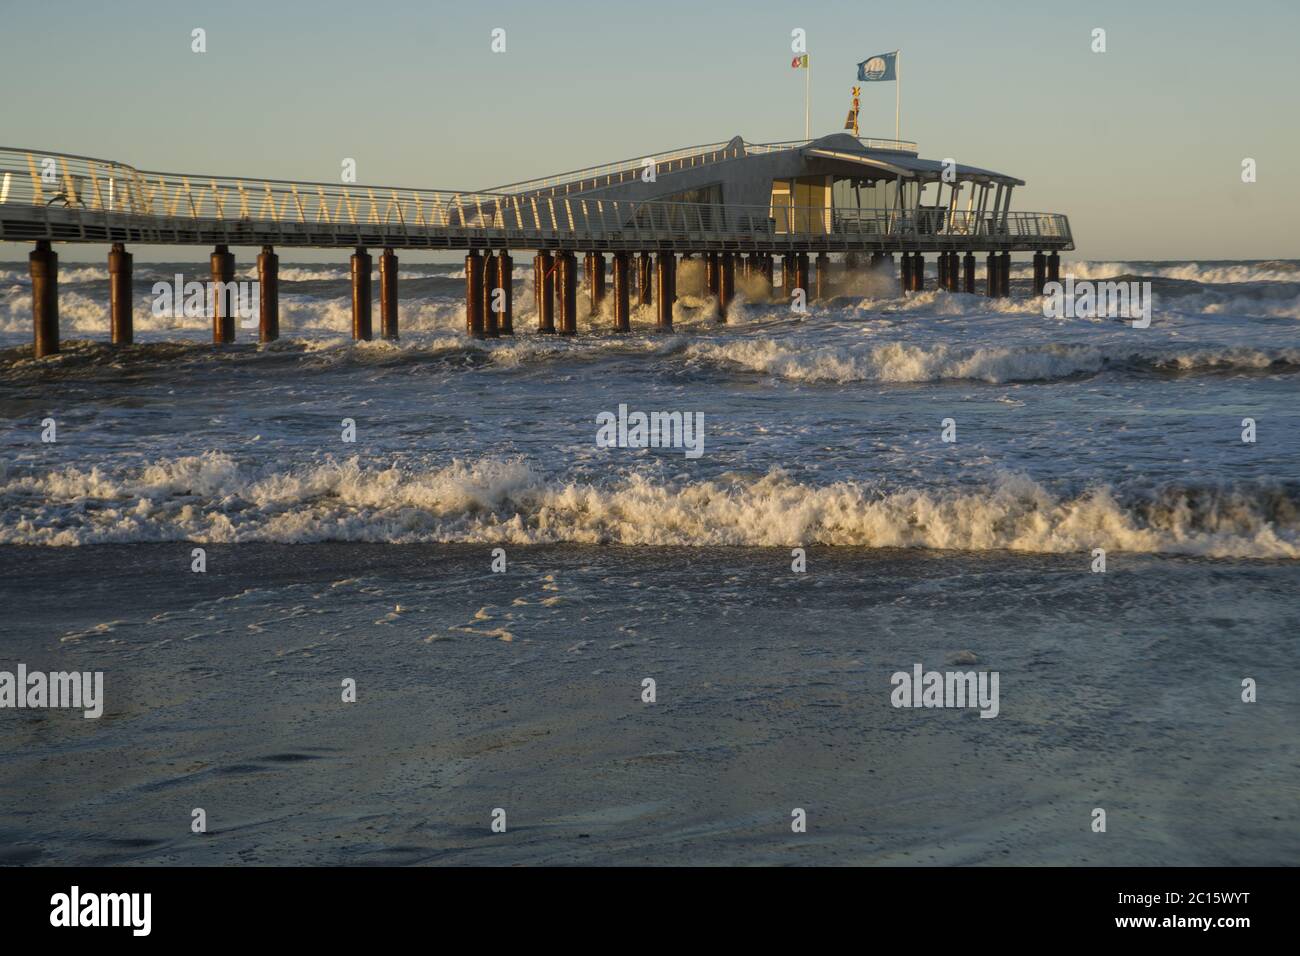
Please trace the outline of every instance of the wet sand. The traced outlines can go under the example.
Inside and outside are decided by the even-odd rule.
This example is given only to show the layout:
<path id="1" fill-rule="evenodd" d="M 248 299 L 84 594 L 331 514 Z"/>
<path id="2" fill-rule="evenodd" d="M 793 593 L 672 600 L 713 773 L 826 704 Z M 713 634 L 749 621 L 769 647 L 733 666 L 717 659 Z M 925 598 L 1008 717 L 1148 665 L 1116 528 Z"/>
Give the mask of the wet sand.
<path id="1" fill-rule="evenodd" d="M 1087 557 L 809 549 L 809 573 L 791 574 L 788 550 L 510 547 L 507 573 L 491 574 L 488 546 L 252 545 L 208 548 L 208 573 L 191 574 L 189 544 L 51 548 L 0 548 L 0 592 L 6 612 L 0 669 L 104 670 L 107 704 L 99 721 L 66 711 L 0 710 L 0 861 L 11 864 L 1294 864 L 1300 861 L 1297 664 L 1300 569 L 1291 564 L 1112 555 L 1107 574 L 1089 574 Z M 890 674 L 918 663 L 937 670 L 965 649 L 1000 676 L 1000 714 L 890 706 Z M 1259 703 L 1240 703 L 1241 677 L 1259 681 Z M 1107 808 L 1107 833 L 1090 832 L 1092 808 Z M 190 833 L 191 810 L 206 810 L 208 833 Z M 341 702 L 341 679 L 357 680 L 357 703 Z M 807 810 L 807 833 L 791 833 L 792 809 Z M 506 810 L 506 833 L 490 831 L 493 808 Z M 657 703 L 641 702 L 645 677 L 656 680 Z"/>

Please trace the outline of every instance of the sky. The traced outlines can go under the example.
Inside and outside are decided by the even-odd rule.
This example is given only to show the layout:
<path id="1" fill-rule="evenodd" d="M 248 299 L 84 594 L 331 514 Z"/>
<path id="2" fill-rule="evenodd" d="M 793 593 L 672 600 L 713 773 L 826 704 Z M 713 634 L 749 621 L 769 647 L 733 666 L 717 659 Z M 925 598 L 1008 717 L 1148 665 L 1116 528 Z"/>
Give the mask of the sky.
<path id="1" fill-rule="evenodd" d="M 469 190 L 741 135 L 752 142 L 800 139 L 804 128 L 804 76 L 790 67 L 792 29 L 805 30 L 811 65 L 813 135 L 840 131 L 859 60 L 901 49 L 901 137 L 919 142 L 921 156 L 994 169 L 1028 181 L 1013 195 L 1013 209 L 1067 213 L 1076 239 L 1074 258 L 1110 260 L 1300 258 L 1299 2 L 1295 0 L 1072 2 L 1020 0 L 907 3 L 737 0 L 406 2 L 120 0 L 116 3 L 0 0 L 0 145 L 75 153 L 168 172 L 336 181 L 344 158 L 355 158 L 359 183 Z M 861 135 L 894 137 L 894 84 L 863 85 Z M 141 260 L 195 257 L 195 249 L 135 248 Z M 103 248 L 58 247 L 69 262 L 103 258 Z M 286 251 L 288 261 L 328 260 L 346 253 Z M 0 242 L 0 260 L 24 259 L 28 247 Z M 506 52 L 491 52 L 492 29 L 505 29 Z M 193 29 L 206 30 L 207 52 L 191 51 Z M 1257 182 L 1241 182 L 1245 158 L 1256 160 Z M 1092 52 L 1096 28 L 1105 29 L 1106 53 Z"/>

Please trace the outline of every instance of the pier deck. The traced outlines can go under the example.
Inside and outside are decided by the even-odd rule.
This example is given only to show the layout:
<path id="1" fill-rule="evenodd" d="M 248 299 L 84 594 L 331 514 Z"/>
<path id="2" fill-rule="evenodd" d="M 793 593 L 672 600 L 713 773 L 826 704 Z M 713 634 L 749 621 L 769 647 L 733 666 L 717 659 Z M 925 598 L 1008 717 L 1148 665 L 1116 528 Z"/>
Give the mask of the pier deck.
<path id="1" fill-rule="evenodd" d="M 133 342 L 130 244 L 212 246 L 209 293 L 214 345 L 236 341 L 230 296 L 235 276 L 234 246 L 258 246 L 259 340 L 272 341 L 279 335 L 277 247 L 352 248 L 353 337 L 366 340 L 373 334 L 370 247 L 380 247 L 381 334 L 398 338 L 398 249 L 466 251 L 466 330 L 476 338 L 513 334 L 513 261 L 509 250 L 532 249 L 538 332 L 576 333 L 577 253 L 583 253 L 592 315 L 600 314 L 607 295 L 606 253 L 611 253 L 613 328 L 627 332 L 634 287 L 638 305 L 655 305 L 658 328 L 672 329 L 679 255 L 703 257 L 717 321 L 726 321 L 738 274 L 759 277 L 772 288 L 775 258 L 781 256 L 781 296 L 799 305 L 834 294 L 829 254 L 844 253 L 846 270 L 870 256 L 869 270 L 895 277 L 893 256 L 901 253 L 901 291 L 923 289 L 926 253 L 936 253 L 940 289 L 975 292 L 977 251 L 986 254 L 986 294 L 1008 296 L 1011 253 L 1033 252 L 1035 293 L 1059 277 L 1059 252 L 1075 248 L 1065 215 L 1010 210 L 1011 193 L 1024 182 L 1005 173 L 918 157 L 915 143 L 834 134 L 815 140 L 764 145 L 734 139 L 475 192 L 151 172 L 114 161 L 28 149 L 0 148 L 0 240 L 35 243 L 30 257 L 35 355 L 59 351 L 58 260 L 53 243 L 109 243 L 111 337 L 116 346 Z"/>
<path id="2" fill-rule="evenodd" d="M 251 179 L 142 171 L 118 162 L 23 149 L 0 149 L 0 241 L 85 243 L 127 243 L 348 248 L 362 246 L 433 250 L 504 249 L 707 252 L 1028 252 L 1074 248 L 1067 217 L 1061 214 L 996 210 L 945 210 L 875 209 L 794 206 L 783 209 L 780 232 L 770 206 L 623 200 L 587 195 L 595 188 L 607 188 L 613 173 L 577 180 L 578 192 L 544 180 L 517 191 L 457 191 Z M 662 161 L 669 174 L 679 159 Z"/>

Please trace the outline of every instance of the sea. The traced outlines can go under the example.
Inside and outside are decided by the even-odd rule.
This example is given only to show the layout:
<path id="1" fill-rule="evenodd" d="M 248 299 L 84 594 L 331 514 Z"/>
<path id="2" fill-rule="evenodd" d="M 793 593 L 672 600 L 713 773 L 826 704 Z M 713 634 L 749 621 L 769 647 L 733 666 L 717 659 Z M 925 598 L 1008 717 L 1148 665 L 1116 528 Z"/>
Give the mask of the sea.
<path id="1" fill-rule="evenodd" d="M 0 667 L 104 673 L 103 717 L 57 708 L 0 709 L 0 863 L 217 864 L 1300 864 L 1300 261 L 1065 261 L 1075 281 L 1149 283 L 1150 323 L 1123 316 L 1051 316 L 1031 293 L 1031 264 L 1013 262 L 1010 299 L 931 290 L 902 294 L 887 277 L 836 268 L 834 296 L 799 309 L 745 277 L 722 324 L 697 259 L 681 271 L 672 332 L 657 331 L 653 307 L 633 306 L 631 333 L 614 333 L 610 301 L 594 316 L 581 293 L 576 337 L 538 334 L 530 259 L 515 256 L 514 336 L 476 341 L 465 334 L 463 263 L 403 257 L 399 341 L 352 342 L 348 264 L 281 263 L 281 340 L 264 345 L 241 323 L 234 346 L 212 347 L 210 319 L 153 309 L 156 284 L 206 279 L 201 262 L 136 262 L 134 348 L 109 347 L 106 267 L 64 261 L 59 279 L 63 351 L 34 361 L 27 263 L 0 262 Z M 898 706 L 896 685 L 915 668 L 1000 675 L 995 718 L 969 706 Z M 699 426 L 638 442 L 637 418 Z M 257 279 L 246 256 L 236 278 Z"/>

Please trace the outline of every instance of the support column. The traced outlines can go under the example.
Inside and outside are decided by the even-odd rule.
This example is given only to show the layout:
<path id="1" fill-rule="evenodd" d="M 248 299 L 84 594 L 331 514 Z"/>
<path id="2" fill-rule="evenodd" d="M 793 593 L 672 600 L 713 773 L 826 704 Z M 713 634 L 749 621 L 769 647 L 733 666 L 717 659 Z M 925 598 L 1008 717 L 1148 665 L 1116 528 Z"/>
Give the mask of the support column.
<path id="1" fill-rule="evenodd" d="M 655 295 L 657 302 L 657 326 L 660 331 L 671 331 L 675 298 L 676 272 L 676 255 L 671 252 L 659 252 L 656 261 L 656 288 Z"/>
<path id="2" fill-rule="evenodd" d="M 668 266 L 667 275 L 669 284 L 667 310 L 668 325 L 671 330 L 674 308 L 677 297 L 677 282 L 680 263 L 675 254 L 671 253 L 668 256 Z M 689 259 L 689 255 L 683 255 L 681 262 Z"/>
<path id="3" fill-rule="evenodd" d="M 576 316 L 577 262 L 575 253 L 565 250 L 557 255 L 556 277 L 557 293 L 559 301 L 559 333 L 563 335 L 577 334 Z"/>
<path id="4" fill-rule="evenodd" d="M 538 332 L 551 335 L 556 332 L 554 320 L 555 264 L 550 252 L 540 251 L 534 256 L 534 283 L 536 310 L 538 317 Z"/>
<path id="5" fill-rule="evenodd" d="M 257 258 L 257 266 L 259 289 L 259 341 L 263 343 L 275 341 L 279 338 L 278 279 L 278 258 L 271 245 L 264 246 Z"/>
<path id="6" fill-rule="evenodd" d="M 1046 283 L 1046 267 L 1047 269 L 1046 256 L 1040 251 L 1033 254 L 1033 296 L 1042 296 L 1044 293 L 1044 287 Z"/>
<path id="7" fill-rule="evenodd" d="M 1000 256 L 994 252 L 989 252 L 986 257 L 986 296 L 991 297 L 998 297 L 1000 288 L 1000 281 L 998 277 L 1000 266 Z"/>
<path id="8" fill-rule="evenodd" d="M 213 344 L 232 344 L 235 340 L 234 316 L 227 314 L 234 303 L 231 296 L 225 292 L 234 280 L 235 260 L 225 244 L 217 244 L 210 258 L 213 292 L 210 297 L 213 323 Z"/>
<path id="9" fill-rule="evenodd" d="M 948 269 L 948 258 L 946 252 L 940 252 L 936 260 L 938 288 L 943 289 L 947 289 Z"/>
<path id="10" fill-rule="evenodd" d="M 907 252 L 903 252 L 901 256 L 901 263 L 900 286 L 902 292 L 906 293 L 913 290 L 913 280 L 912 276 L 913 262 L 911 254 Z"/>
<path id="11" fill-rule="evenodd" d="M 766 283 L 768 296 L 770 299 L 773 295 L 774 281 L 774 254 L 768 253 L 763 255 L 760 264 L 761 271 Z"/>
<path id="12" fill-rule="evenodd" d="M 501 306 L 498 316 L 498 327 L 500 335 L 513 336 L 513 261 L 507 250 L 502 250 L 497 257 L 497 287 L 500 291 L 499 297 Z"/>
<path id="13" fill-rule="evenodd" d="M 29 254 L 29 269 L 32 285 L 34 333 L 34 353 L 37 358 L 58 353 L 60 349 L 59 335 L 58 288 L 58 258 L 48 240 L 38 240 L 33 252 Z"/>
<path id="14" fill-rule="evenodd" d="M 498 262 L 494 254 L 489 250 L 484 254 L 483 277 L 483 292 L 482 315 L 483 328 L 485 336 L 489 338 L 499 338 L 498 313 L 494 308 L 494 295 L 498 281 Z"/>
<path id="15" fill-rule="evenodd" d="M 372 337 L 372 297 L 371 282 L 372 258 L 363 247 L 357 247 L 351 258 L 353 329 L 353 339 L 359 341 L 370 341 Z"/>
<path id="16" fill-rule="evenodd" d="M 652 304 L 653 272 L 651 254 L 644 252 L 637 257 L 637 272 L 638 304 L 642 306 L 648 306 Z"/>
<path id="17" fill-rule="evenodd" d="M 717 318 L 718 322 L 725 322 L 728 310 L 734 298 L 735 292 L 735 256 L 729 252 L 725 252 L 720 255 L 718 262 L 718 282 L 719 286 L 718 297 L 719 308 Z"/>
<path id="18" fill-rule="evenodd" d="M 719 261 L 719 255 L 715 252 L 710 252 L 705 255 L 706 267 L 706 285 L 708 293 L 716 298 L 720 296 Z"/>
<path id="19" fill-rule="evenodd" d="M 796 258 L 795 263 L 796 268 L 795 281 L 796 287 L 804 290 L 804 297 L 806 303 L 810 297 L 811 289 L 809 262 L 809 256 L 805 253 L 799 253 Z"/>
<path id="20" fill-rule="evenodd" d="M 614 309 L 614 329 L 617 333 L 630 331 L 629 252 L 616 252 L 613 256 L 612 270 Z"/>
<path id="21" fill-rule="evenodd" d="M 486 335 L 483 323 L 483 261 L 477 250 L 469 250 L 465 260 L 466 294 L 466 311 L 467 333 L 476 338 L 482 338 Z"/>
<path id="22" fill-rule="evenodd" d="M 110 283 L 110 311 L 111 341 L 113 345 L 128 345 L 133 343 L 133 316 L 132 285 L 133 255 L 126 252 L 123 243 L 113 243 L 108 258 L 108 267 Z"/>
<path id="23" fill-rule="evenodd" d="M 796 272 L 795 259 L 795 254 L 791 253 L 787 253 L 782 256 L 782 281 L 783 297 L 788 301 L 790 298 L 796 282 L 795 277 Z"/>
<path id="24" fill-rule="evenodd" d="M 815 262 L 815 298 L 820 301 L 829 298 L 831 294 L 830 261 L 828 256 L 824 251 L 817 255 Z"/>
<path id="25" fill-rule="evenodd" d="M 1010 252 L 1003 252 L 999 271 L 1000 289 L 999 293 L 1001 297 L 1010 297 Z"/>
<path id="26" fill-rule="evenodd" d="M 1059 253 L 1054 251 L 1047 256 L 1047 282 L 1060 282 L 1060 260 Z"/>
<path id="27" fill-rule="evenodd" d="M 976 289 L 976 256 L 971 252 L 966 252 L 963 260 L 964 278 L 964 291 L 967 293 L 975 293 Z"/>
<path id="28" fill-rule="evenodd" d="M 605 280 L 605 261 L 602 253 L 590 252 L 585 256 L 585 273 L 590 305 L 590 310 L 593 317 L 600 312 L 605 296 L 606 285 Z"/>
<path id="29" fill-rule="evenodd" d="M 380 302 L 381 308 L 381 335 L 384 340 L 395 341 L 399 338 L 398 293 L 399 260 L 391 247 L 385 247 L 381 255 L 379 271 L 381 288 Z"/>
<path id="30" fill-rule="evenodd" d="M 912 270 L 913 291 L 924 291 L 925 262 L 923 253 L 919 252 L 914 253 L 914 258 Z"/>

